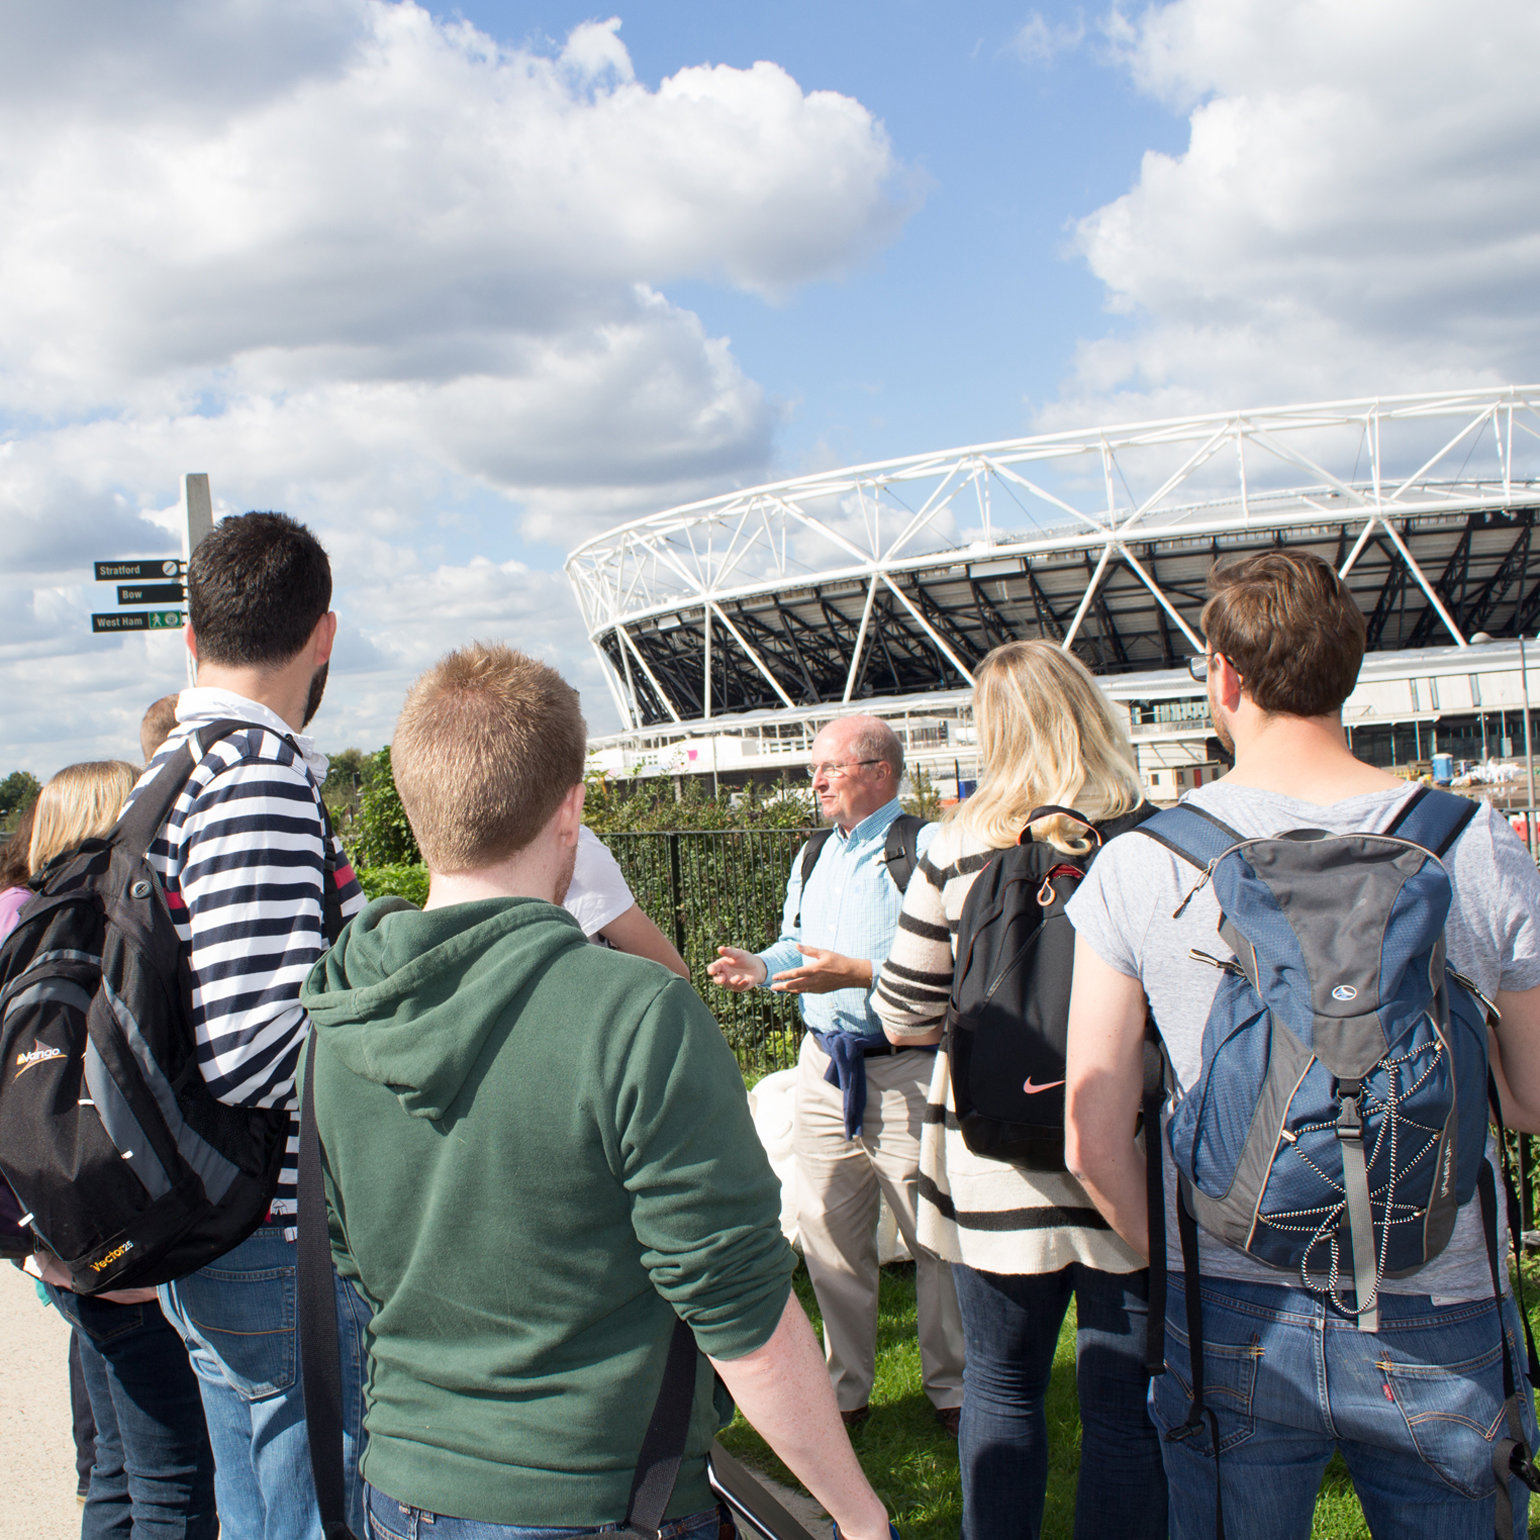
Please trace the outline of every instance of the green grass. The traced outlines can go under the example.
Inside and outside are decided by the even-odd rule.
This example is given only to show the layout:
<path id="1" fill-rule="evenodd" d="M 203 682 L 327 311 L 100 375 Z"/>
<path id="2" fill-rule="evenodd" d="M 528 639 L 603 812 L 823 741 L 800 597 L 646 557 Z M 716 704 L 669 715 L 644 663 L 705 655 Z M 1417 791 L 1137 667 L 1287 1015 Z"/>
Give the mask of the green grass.
<path id="1" fill-rule="evenodd" d="M 907 1540 L 955 1540 L 960 1528 L 960 1497 L 956 1446 L 935 1421 L 923 1391 L 916 1333 L 914 1271 L 912 1263 L 883 1268 L 879 1304 L 877 1372 L 870 1419 L 851 1435 L 856 1454 Z M 1050 1458 L 1042 1540 L 1071 1540 L 1079 1454 L 1079 1422 L 1073 1368 L 1075 1322 L 1072 1306 L 1059 1339 L 1048 1403 Z M 1334 1457 L 1324 1478 L 1312 1533 L 1315 1540 L 1368 1540 L 1369 1532 L 1341 1457 Z M 785 1483 L 795 1483 L 754 1430 L 739 1415 L 722 1437 L 729 1451 Z M 1540 1331 L 1540 1266 L 1525 1265 L 1525 1288 L 1531 1319 Z M 793 1286 L 817 1329 L 820 1318 L 805 1269 L 799 1266 Z"/>

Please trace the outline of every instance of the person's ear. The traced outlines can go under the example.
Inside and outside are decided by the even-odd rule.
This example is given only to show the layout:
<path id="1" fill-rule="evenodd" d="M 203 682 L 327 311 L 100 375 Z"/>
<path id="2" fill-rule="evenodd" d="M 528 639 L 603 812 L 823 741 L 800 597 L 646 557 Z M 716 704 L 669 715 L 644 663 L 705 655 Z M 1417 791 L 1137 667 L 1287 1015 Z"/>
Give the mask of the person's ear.
<path id="1" fill-rule="evenodd" d="M 198 660 L 198 648 L 196 636 L 189 623 L 184 630 L 185 645 L 195 664 Z"/>
<path id="2" fill-rule="evenodd" d="M 557 836 L 562 845 L 576 844 L 582 821 L 582 812 L 586 796 L 586 785 L 580 781 L 571 787 L 558 806 L 555 819 Z"/>
<path id="3" fill-rule="evenodd" d="M 310 639 L 311 661 L 313 667 L 328 663 L 335 641 L 338 617 L 334 611 L 328 611 L 319 619 Z"/>
<path id="4" fill-rule="evenodd" d="M 1225 655 L 1216 653 L 1212 655 L 1210 667 L 1211 675 L 1214 681 L 1217 700 L 1226 711 L 1233 713 L 1239 708 L 1243 691 L 1243 679 Z"/>

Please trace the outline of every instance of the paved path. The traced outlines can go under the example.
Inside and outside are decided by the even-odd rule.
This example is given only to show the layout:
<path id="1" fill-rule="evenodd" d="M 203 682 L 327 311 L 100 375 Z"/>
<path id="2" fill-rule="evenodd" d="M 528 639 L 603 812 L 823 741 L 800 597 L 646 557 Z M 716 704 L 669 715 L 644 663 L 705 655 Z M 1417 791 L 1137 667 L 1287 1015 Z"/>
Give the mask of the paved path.
<path id="1" fill-rule="evenodd" d="M 7 1262 L 0 1262 L 0 1487 L 5 1491 L 5 1533 L 34 1540 L 79 1540 L 81 1511 L 75 1497 L 75 1472 L 69 1402 L 67 1351 L 69 1328 L 57 1312 L 39 1302 L 31 1280 Z"/>
<path id="2" fill-rule="evenodd" d="M 5 1493 L 4 1535 L 39 1540 L 79 1540 L 81 1511 L 75 1496 L 75 1474 L 66 1359 L 69 1328 L 57 1312 L 39 1302 L 31 1280 L 7 1262 L 0 1262 L 0 1431 L 0 1489 Z M 782 1502 L 817 1536 L 827 1533 L 828 1519 L 806 1494 L 769 1483 Z"/>

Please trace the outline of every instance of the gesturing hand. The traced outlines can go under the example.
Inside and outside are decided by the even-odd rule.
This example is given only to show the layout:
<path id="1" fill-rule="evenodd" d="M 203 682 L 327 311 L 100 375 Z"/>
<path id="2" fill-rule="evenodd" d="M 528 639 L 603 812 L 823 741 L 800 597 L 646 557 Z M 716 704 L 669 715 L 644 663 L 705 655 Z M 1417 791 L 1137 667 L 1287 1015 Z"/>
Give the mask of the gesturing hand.
<path id="1" fill-rule="evenodd" d="M 728 946 L 719 946 L 717 958 L 707 965 L 707 974 L 718 985 L 734 992 L 742 992 L 761 984 L 766 980 L 767 970 L 763 961 L 754 954 Z"/>
<path id="2" fill-rule="evenodd" d="M 777 973 L 772 980 L 772 989 L 778 992 L 795 993 L 823 993 L 850 988 L 870 989 L 872 981 L 872 965 L 867 959 L 848 957 L 826 949 L 800 945 L 798 951 L 810 960 L 796 968 Z"/>

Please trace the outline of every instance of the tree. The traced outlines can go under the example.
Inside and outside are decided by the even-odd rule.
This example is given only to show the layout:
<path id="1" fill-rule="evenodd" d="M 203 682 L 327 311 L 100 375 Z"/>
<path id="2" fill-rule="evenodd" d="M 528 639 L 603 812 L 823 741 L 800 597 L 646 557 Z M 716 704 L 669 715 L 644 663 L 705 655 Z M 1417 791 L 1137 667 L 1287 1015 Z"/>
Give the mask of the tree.
<path id="1" fill-rule="evenodd" d="M 329 771 L 322 789 L 323 800 L 336 831 L 346 845 L 351 845 L 357 816 L 364 789 L 372 776 L 375 755 L 351 746 L 329 756 Z"/>
<path id="2" fill-rule="evenodd" d="M 805 829 L 817 823 L 809 791 L 788 786 L 775 788 L 768 794 L 752 783 L 737 792 L 724 788 L 715 795 L 709 795 L 701 778 L 687 778 L 677 796 L 670 777 L 616 784 L 600 773 L 586 776 L 587 791 L 583 821 L 596 832 L 693 831 L 724 829 Z"/>
<path id="3" fill-rule="evenodd" d="M 941 797 L 928 772 L 923 767 L 915 767 L 910 774 L 910 794 L 902 799 L 905 812 L 933 821 L 940 819 L 943 809 Z"/>
<path id="4" fill-rule="evenodd" d="M 26 770 L 15 770 L 0 781 L 0 818 L 8 818 L 23 811 L 37 796 L 42 788 L 36 777 Z"/>
<path id="5" fill-rule="evenodd" d="M 348 847 L 355 864 L 361 867 L 409 865 L 421 862 L 420 852 L 405 815 L 390 769 L 390 750 L 388 746 L 377 751 L 368 761 L 356 814 L 353 819 Z"/>

